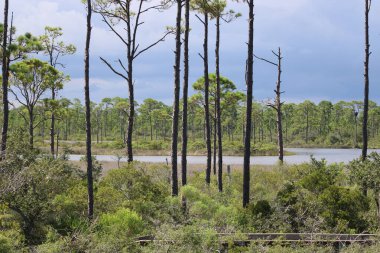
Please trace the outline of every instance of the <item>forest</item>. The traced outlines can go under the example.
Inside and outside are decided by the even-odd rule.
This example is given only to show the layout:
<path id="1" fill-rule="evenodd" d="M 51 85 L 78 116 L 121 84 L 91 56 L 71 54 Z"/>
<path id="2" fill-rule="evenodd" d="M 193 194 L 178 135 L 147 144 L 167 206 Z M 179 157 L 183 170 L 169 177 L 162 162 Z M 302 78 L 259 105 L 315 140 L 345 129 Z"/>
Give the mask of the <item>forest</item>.
<path id="1" fill-rule="evenodd" d="M 0 30 L 1 88 L 0 119 L 1 127 L 0 174 L 0 252 L 79 252 L 278 252 L 379 252 L 380 204 L 380 141 L 380 105 L 370 99 L 370 34 L 371 0 L 363 0 L 364 24 L 362 48 L 364 63 L 361 88 L 364 92 L 352 101 L 321 100 L 315 103 L 311 96 L 297 103 L 284 101 L 282 93 L 288 88 L 283 79 L 286 51 L 281 46 L 272 50 L 270 59 L 256 55 L 255 18 L 255 0 L 245 0 L 238 3 L 245 12 L 241 13 L 229 8 L 230 2 L 223 0 L 180 0 L 172 1 L 140 0 L 80 0 L 83 14 L 86 18 L 86 34 L 77 34 L 85 39 L 85 45 L 77 45 L 65 40 L 63 28 L 44 25 L 44 34 L 19 33 L 11 1 L 3 0 L 4 10 Z M 173 63 L 171 105 L 153 96 L 141 100 L 137 99 L 136 61 L 166 40 L 174 40 L 174 48 L 167 49 Z M 125 90 L 120 90 L 117 97 L 104 97 L 98 102 L 92 101 L 94 17 L 100 18 L 108 33 L 119 41 L 125 55 L 115 59 L 99 58 L 104 69 L 125 83 Z M 223 52 L 223 24 L 234 25 L 234 20 L 246 18 L 246 44 L 238 46 L 246 53 L 246 63 L 241 67 L 246 89 L 239 89 L 237 84 L 221 71 Z M 287 158 L 300 155 L 294 149 L 321 149 L 359 151 L 361 156 L 344 159 L 333 162 L 308 155 L 308 162 L 288 162 Z M 64 59 L 82 52 L 79 47 L 84 49 L 80 68 L 83 74 L 82 92 L 75 97 L 62 96 L 65 86 L 72 80 Z M 146 18 L 175 8 L 175 18 L 159 37 L 151 41 L 142 29 Z M 266 100 L 256 99 L 254 83 L 257 63 L 272 69 L 276 82 L 268 88 L 273 96 Z M 202 38 L 202 51 L 198 56 L 202 62 L 202 75 L 191 83 L 191 36 Z M 262 165 L 255 163 L 256 157 L 275 157 L 276 163 Z M 144 157 L 166 158 L 161 162 L 141 162 Z M 201 25 L 203 34 L 196 34 L 192 29 L 193 21 Z M 229 164 L 227 157 L 242 158 L 242 164 Z M 192 157 L 204 157 L 206 162 L 197 164 L 191 161 Z M 100 160 L 100 155 L 114 157 L 114 163 Z"/>

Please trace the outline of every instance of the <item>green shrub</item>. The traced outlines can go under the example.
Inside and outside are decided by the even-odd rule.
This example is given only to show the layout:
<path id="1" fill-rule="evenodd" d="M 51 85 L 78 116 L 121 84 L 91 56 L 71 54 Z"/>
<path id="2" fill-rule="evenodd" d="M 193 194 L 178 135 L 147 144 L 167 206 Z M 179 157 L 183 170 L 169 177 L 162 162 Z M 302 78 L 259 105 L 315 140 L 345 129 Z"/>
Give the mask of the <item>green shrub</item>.
<path id="1" fill-rule="evenodd" d="M 3 174 L 0 180 L 0 190 L 2 193 L 0 196 L 0 204 L 4 205 L 14 212 L 19 218 L 21 228 L 28 242 L 36 243 L 42 241 L 45 233 L 44 225 L 53 221 L 55 218 L 52 202 L 54 201 L 55 197 L 65 192 L 67 189 L 80 182 L 80 175 L 77 169 L 69 165 L 66 161 L 47 159 L 37 159 L 26 167 L 25 164 L 17 162 L 14 166 Z"/>
<path id="2" fill-rule="evenodd" d="M 350 189 L 342 187 L 334 186 L 329 186 L 320 196 L 322 207 L 322 211 L 321 215 L 325 220 L 329 227 L 338 229 L 338 231 L 347 232 L 347 228 L 352 229 L 356 232 L 360 233 L 364 231 L 368 225 L 362 217 L 361 215 L 365 212 L 369 210 L 369 202 L 367 198 L 361 194 L 361 192 L 355 189 Z M 340 228 L 339 225 L 344 226 Z"/>
<path id="3" fill-rule="evenodd" d="M 141 217 L 135 212 L 129 209 L 123 208 L 118 210 L 114 213 L 110 213 L 102 214 L 99 218 L 98 224 L 100 232 L 101 233 L 109 235 L 111 234 L 114 236 L 124 236 L 127 238 L 135 236 L 142 232 L 144 229 L 144 223 Z"/>
<path id="4" fill-rule="evenodd" d="M 251 207 L 251 211 L 254 216 L 259 216 L 264 218 L 268 218 L 273 212 L 271 207 L 268 201 L 264 200 L 259 200 L 256 204 L 249 206 Z"/>

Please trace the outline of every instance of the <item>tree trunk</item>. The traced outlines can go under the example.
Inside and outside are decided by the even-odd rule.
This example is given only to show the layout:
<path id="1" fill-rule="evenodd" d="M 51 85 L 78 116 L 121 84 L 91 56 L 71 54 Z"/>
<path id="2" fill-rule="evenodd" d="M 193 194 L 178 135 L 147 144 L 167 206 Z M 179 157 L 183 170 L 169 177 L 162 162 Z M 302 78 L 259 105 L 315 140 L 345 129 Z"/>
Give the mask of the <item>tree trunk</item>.
<path id="1" fill-rule="evenodd" d="M 365 160 L 367 156 L 368 140 L 368 128 L 367 130 L 368 120 L 369 98 L 369 59 L 370 55 L 369 32 L 369 20 L 370 4 L 370 0 L 365 0 L 365 51 L 364 74 L 364 97 L 363 120 L 363 126 L 362 130 L 363 134 L 362 159 Z"/>
<path id="2" fill-rule="evenodd" d="M 305 135 L 306 134 L 305 138 L 306 140 L 306 144 L 308 143 L 309 131 L 309 112 L 307 109 L 306 116 L 306 131 Z"/>
<path id="3" fill-rule="evenodd" d="M 86 147 L 87 169 L 87 176 L 88 198 L 88 219 L 91 220 L 93 219 L 94 209 L 94 205 L 93 182 L 93 171 L 92 173 L 93 168 L 91 146 L 91 119 L 90 96 L 89 85 L 90 79 L 89 81 L 90 55 L 90 48 L 91 32 L 92 28 L 91 24 L 92 10 L 91 0 L 87 0 L 87 34 L 86 38 L 85 59 L 85 96 L 86 118 Z"/>
<path id="4" fill-rule="evenodd" d="M 215 108 L 213 120 L 213 174 L 216 175 L 216 171 L 217 165 L 216 166 L 217 149 L 217 124 L 216 120 L 217 122 L 216 116 L 217 118 L 216 111 L 216 105 L 214 105 Z"/>
<path id="5" fill-rule="evenodd" d="M 133 70 L 132 66 L 133 62 L 133 61 L 132 57 L 128 57 L 129 66 L 128 67 L 128 75 L 129 81 L 128 79 L 129 95 L 130 104 L 129 109 L 128 124 L 127 139 L 127 143 L 128 163 L 134 162 L 133 161 L 133 156 L 132 137 L 133 133 L 134 117 L 135 113 L 134 98 L 134 85 L 132 80 L 133 76 L 132 72 Z"/>
<path id="6" fill-rule="evenodd" d="M 152 117 L 150 114 L 149 118 L 150 130 L 150 140 L 153 141 L 153 128 L 152 121 Z"/>
<path id="7" fill-rule="evenodd" d="M 28 109 L 29 113 L 29 144 L 31 149 L 33 149 L 34 139 L 34 125 L 33 127 L 34 120 L 34 116 L 33 109 L 31 108 Z"/>
<path id="8" fill-rule="evenodd" d="M 281 93 L 281 81 L 282 67 L 281 48 L 279 48 L 278 51 L 278 76 L 276 90 L 276 95 L 277 121 L 278 141 L 278 151 L 279 159 L 282 164 L 284 155 L 283 146 L 283 141 L 282 120 L 282 114 Z"/>
<path id="9" fill-rule="evenodd" d="M 219 56 L 220 42 L 220 19 L 219 15 L 216 19 L 216 47 L 215 51 L 216 65 L 216 81 L 217 85 L 216 96 L 216 122 L 217 126 L 216 128 L 218 143 L 218 187 L 219 193 L 223 191 L 223 155 L 222 148 L 223 150 L 222 143 L 222 133 L 221 110 L 221 104 L 220 106 L 221 100 L 220 73 L 219 64 L 220 60 Z"/>
<path id="10" fill-rule="evenodd" d="M 182 121 L 183 119 L 182 130 L 182 159 L 181 163 L 182 167 L 182 186 L 187 185 L 187 154 L 188 132 L 188 94 L 189 72 L 189 34 L 190 28 L 189 24 L 190 16 L 189 12 L 190 10 L 190 0 L 185 0 L 185 22 L 184 45 L 184 71 L 183 94 L 183 116 Z"/>
<path id="11" fill-rule="evenodd" d="M 211 165 L 212 161 L 211 134 L 210 118 L 209 105 L 209 83 L 208 60 L 208 14 L 206 11 L 204 14 L 204 53 L 203 57 L 204 63 L 204 68 L 205 90 L 205 113 L 206 135 L 207 156 L 206 179 L 206 183 L 210 185 L 211 179 Z"/>
<path id="12" fill-rule="evenodd" d="M 249 0 L 249 27 L 248 50 L 248 54 L 246 70 L 245 78 L 246 76 L 247 99 L 246 103 L 247 107 L 246 112 L 246 128 L 244 142 L 244 155 L 243 178 L 243 207 L 247 207 L 249 203 L 250 199 L 250 166 L 251 144 L 251 131 L 252 103 L 253 95 L 252 97 L 253 81 L 253 58 L 254 20 L 254 15 L 253 11 L 254 9 L 254 0 Z"/>
<path id="13" fill-rule="evenodd" d="M 60 131 L 58 128 L 56 138 L 56 156 L 58 159 L 59 149 L 59 137 Z"/>
<path id="14" fill-rule="evenodd" d="M 178 168 L 177 155 L 178 137 L 179 115 L 179 110 L 180 88 L 180 70 L 181 48 L 181 20 L 182 2 L 181 0 L 177 0 L 177 6 L 176 29 L 176 46 L 175 55 L 174 78 L 174 98 L 173 111 L 172 134 L 172 152 L 171 156 L 172 168 L 172 196 L 178 196 Z"/>
<path id="15" fill-rule="evenodd" d="M 5 0 L 4 5 L 4 19 L 3 30 L 4 28 L 3 35 L 3 48 L 2 71 L 2 75 L 3 107 L 3 119 L 2 134 L 1 151 L 1 155 L 0 160 L 5 159 L 6 153 L 7 141 L 7 137 L 9 121 L 9 114 L 8 91 L 8 87 L 9 71 L 8 73 L 9 60 L 7 56 L 8 55 L 3 52 L 7 52 L 8 26 L 8 18 L 9 4 L 9 0 Z"/>
<path id="16" fill-rule="evenodd" d="M 55 141 L 55 119 L 54 110 L 52 110 L 51 119 L 50 136 L 50 151 L 53 158 L 54 158 L 55 154 L 55 149 L 54 145 Z M 55 87 L 54 86 L 51 90 L 52 99 L 54 102 L 55 98 L 55 94 L 56 95 L 55 91 Z"/>

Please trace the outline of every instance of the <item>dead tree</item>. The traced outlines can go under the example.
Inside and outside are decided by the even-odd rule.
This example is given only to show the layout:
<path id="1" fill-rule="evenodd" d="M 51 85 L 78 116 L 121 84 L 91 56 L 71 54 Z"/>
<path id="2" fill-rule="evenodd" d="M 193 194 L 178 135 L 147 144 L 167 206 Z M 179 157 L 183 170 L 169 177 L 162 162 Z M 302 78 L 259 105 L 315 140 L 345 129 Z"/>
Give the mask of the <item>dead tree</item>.
<path id="1" fill-rule="evenodd" d="M 267 105 L 275 110 L 277 114 L 277 128 L 278 156 L 281 163 L 283 162 L 284 153 L 283 144 L 283 140 L 282 119 L 282 108 L 283 102 L 281 102 L 281 94 L 283 93 L 281 90 L 281 84 L 282 64 L 281 49 L 279 46 L 278 51 L 278 53 L 277 53 L 273 51 L 271 52 L 277 57 L 278 61 L 279 62 L 275 63 L 269 60 L 255 56 L 258 59 L 273 65 L 277 67 L 278 72 L 275 92 L 276 96 L 274 103 L 268 103 Z"/>
<path id="2" fill-rule="evenodd" d="M 176 46 L 175 55 L 174 78 L 174 99 L 173 110 L 172 133 L 172 152 L 171 156 L 172 160 L 172 196 L 178 196 L 178 167 L 177 160 L 178 132 L 179 120 L 180 86 L 180 71 L 181 49 L 181 22 L 182 0 L 177 0 L 177 12 L 175 34 L 176 32 Z"/>
<path id="3" fill-rule="evenodd" d="M 218 146 L 218 188 L 219 192 L 223 192 L 223 153 L 222 130 L 221 102 L 221 92 L 220 69 L 220 28 L 221 24 L 220 23 L 221 19 L 227 23 L 229 23 L 242 15 L 239 13 L 235 13 L 232 9 L 225 13 L 224 10 L 226 5 L 218 0 L 212 4 L 211 8 L 211 12 L 212 16 L 216 19 L 216 28 L 215 61 L 216 84 L 215 104 L 214 127 L 214 174 L 216 174 L 216 140 L 217 138 Z"/>
<path id="4" fill-rule="evenodd" d="M 7 140 L 8 129 L 9 121 L 9 111 L 8 94 L 9 72 L 8 67 L 9 69 L 9 59 L 7 51 L 8 47 L 7 48 L 8 32 L 8 20 L 9 4 L 9 0 L 4 0 L 4 22 L 3 27 L 2 56 L 2 86 L 3 116 L 2 136 L 1 149 L 1 155 L 0 159 L 4 159 L 6 154 Z M 12 31 L 9 33 L 12 34 Z"/>
<path id="5" fill-rule="evenodd" d="M 243 177 L 243 207 L 247 207 L 249 203 L 250 199 L 250 167 L 251 145 L 252 116 L 253 84 L 253 60 L 254 26 L 254 0 L 248 0 L 246 3 L 248 4 L 249 12 L 248 23 L 249 21 L 248 32 L 248 41 L 247 45 L 248 53 L 246 65 L 246 70 L 245 75 L 247 92 L 246 101 L 246 118 L 244 142 L 244 154 Z"/>
<path id="6" fill-rule="evenodd" d="M 196 16 L 201 23 L 203 24 L 204 30 L 203 55 L 199 54 L 203 61 L 204 65 L 204 85 L 205 89 L 204 100 L 205 122 L 206 140 L 207 154 L 206 173 L 206 177 L 205 182 L 209 185 L 211 181 L 211 172 L 212 158 L 211 135 L 210 112 L 209 99 L 209 80 L 208 57 L 208 38 L 209 32 L 208 34 L 209 9 L 208 11 L 209 6 L 206 1 L 202 1 L 199 5 L 199 11 L 204 15 L 204 19 L 200 18 L 197 14 Z"/>
<path id="7" fill-rule="evenodd" d="M 91 220 L 93 219 L 94 209 L 94 205 L 93 182 L 93 167 L 91 147 L 91 117 L 90 98 L 89 83 L 90 79 L 89 75 L 90 61 L 90 50 L 91 32 L 92 28 L 91 24 L 92 12 L 92 7 L 91 0 L 87 0 L 87 30 L 85 52 L 85 96 L 86 118 L 86 148 L 87 170 L 87 176 L 88 198 L 88 219 Z"/>
<path id="8" fill-rule="evenodd" d="M 370 53 L 369 31 L 369 14 L 371 6 L 371 0 L 364 0 L 365 2 L 365 50 L 364 73 L 364 97 L 363 120 L 363 125 L 362 132 L 363 134 L 362 159 L 365 160 L 367 156 L 368 142 L 368 121 L 369 99 L 369 60 L 371 52 Z"/>
<path id="9" fill-rule="evenodd" d="M 183 92 L 183 105 L 182 128 L 182 158 L 181 162 L 182 170 L 182 186 L 187 185 L 187 155 L 188 133 L 188 97 L 189 75 L 189 37 L 190 27 L 189 23 L 190 19 L 190 0 L 185 0 L 185 19 L 184 42 L 184 69 Z"/>
<path id="10" fill-rule="evenodd" d="M 174 31 L 169 30 L 164 33 L 162 37 L 147 46 L 143 47 L 139 44 L 138 39 L 139 31 L 144 22 L 140 19 L 151 10 L 159 10 L 165 7 L 165 3 L 144 7 L 144 5 L 150 2 L 147 0 L 137 0 L 136 3 L 137 9 L 133 10 L 132 6 L 134 6 L 130 0 L 106 0 L 104 1 L 96 1 L 95 12 L 99 13 L 102 17 L 104 22 L 110 29 L 120 40 L 126 48 L 127 56 L 127 64 L 126 66 L 120 58 L 116 61 L 121 70 L 119 70 L 102 57 L 100 58 L 109 68 L 113 72 L 127 82 L 129 91 L 129 109 L 128 120 L 127 143 L 128 163 L 133 162 L 133 155 L 132 138 L 134 126 L 135 113 L 134 96 L 134 85 L 133 68 L 135 60 L 142 54 L 146 52 L 164 40 L 170 34 Z M 123 26 L 126 35 L 122 34 L 120 30 L 117 29 L 119 25 Z"/>

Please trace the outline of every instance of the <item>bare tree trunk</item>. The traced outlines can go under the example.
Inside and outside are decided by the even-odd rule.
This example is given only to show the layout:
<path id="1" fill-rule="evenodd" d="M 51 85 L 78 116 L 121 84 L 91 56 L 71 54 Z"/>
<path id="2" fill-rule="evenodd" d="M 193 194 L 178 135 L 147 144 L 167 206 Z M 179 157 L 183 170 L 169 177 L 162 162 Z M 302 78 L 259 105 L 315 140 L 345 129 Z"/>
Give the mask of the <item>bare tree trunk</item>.
<path id="1" fill-rule="evenodd" d="M 254 0 L 249 0 L 248 4 L 249 6 L 249 32 L 248 43 L 248 56 L 247 61 L 245 78 L 246 78 L 247 97 L 246 106 L 247 106 L 246 113 L 246 128 L 244 142 L 244 155 L 243 178 L 243 207 L 247 207 L 249 203 L 250 199 L 250 166 L 251 144 L 251 129 L 252 119 L 251 121 L 252 113 L 252 102 L 253 96 L 252 92 L 253 86 L 253 58 L 254 20 L 254 12 L 253 14 L 254 6 Z"/>
<path id="2" fill-rule="evenodd" d="M 222 138 L 221 105 L 220 107 L 221 100 L 220 73 L 219 65 L 220 61 L 219 55 L 220 43 L 220 19 L 219 15 L 216 19 L 216 47 L 215 51 L 216 65 L 216 81 L 217 85 L 216 96 L 216 123 L 217 127 L 216 128 L 218 143 L 218 188 L 219 192 L 223 192 L 223 155 Z"/>
<path id="3" fill-rule="evenodd" d="M 174 99 L 173 112 L 172 135 L 172 152 L 171 156 L 172 160 L 172 196 L 178 196 L 178 172 L 177 165 L 178 167 L 177 158 L 178 135 L 179 115 L 179 110 L 180 88 L 180 70 L 181 48 L 181 20 L 182 2 L 181 0 L 177 0 L 177 6 L 176 29 L 176 48 L 175 55 L 174 78 Z"/>
<path id="4" fill-rule="evenodd" d="M 183 95 L 183 116 L 182 121 L 183 119 L 182 130 L 182 159 L 181 163 L 182 167 L 182 186 L 187 185 L 187 154 L 188 132 L 188 94 L 189 72 L 189 34 L 190 28 L 189 24 L 190 16 L 189 12 L 190 10 L 190 0 L 185 0 L 185 22 L 184 45 L 184 72 Z"/>
<path id="5" fill-rule="evenodd" d="M 1 155 L 0 160 L 5 159 L 6 153 L 7 141 L 7 137 L 9 121 L 9 114 L 8 91 L 8 84 L 9 74 L 8 70 L 9 60 L 7 56 L 4 52 L 8 51 L 7 50 L 8 28 L 8 18 L 9 4 L 9 0 L 4 0 L 4 13 L 3 36 L 3 43 L 2 47 L 3 53 L 2 66 L 2 75 L 3 107 L 3 119 L 2 134 L 1 151 Z"/>
<path id="6" fill-rule="evenodd" d="M 370 55 L 369 32 L 369 16 L 371 0 L 365 0 L 365 51 L 364 74 L 364 97 L 363 120 L 363 128 L 362 130 L 363 134 L 362 159 L 365 160 L 367 156 L 368 140 L 368 120 L 369 98 L 369 61 Z"/>
<path id="7" fill-rule="evenodd" d="M 92 28 L 91 24 L 92 10 L 91 0 L 87 0 L 87 31 L 85 53 L 85 96 L 86 118 L 86 147 L 87 169 L 87 176 L 88 198 L 88 219 L 91 220 L 93 219 L 94 209 L 94 205 L 93 182 L 93 171 L 92 173 L 93 168 L 91 146 L 91 119 L 90 96 L 89 85 L 90 79 L 89 81 L 90 55 L 90 48 L 91 32 Z"/>
<path id="8" fill-rule="evenodd" d="M 133 41 L 131 26 L 131 22 L 130 3 L 128 2 L 126 7 L 127 13 L 128 26 L 127 33 L 128 39 L 127 47 L 128 69 L 127 73 L 128 77 L 127 82 L 128 80 L 129 98 L 129 107 L 128 124 L 127 139 L 127 143 L 128 163 L 133 162 L 133 144 L 132 146 L 133 130 L 135 113 L 134 98 L 134 91 L 133 72 L 133 68 L 134 52 L 135 48 L 133 48 Z"/>
<path id="9" fill-rule="evenodd" d="M 133 66 L 132 68 L 133 61 L 132 56 L 128 56 L 128 76 L 129 98 L 130 104 L 129 109 L 128 124 L 127 139 L 127 143 L 128 163 L 134 162 L 133 161 L 133 152 L 132 139 L 133 133 L 134 117 L 135 113 L 134 98 L 134 92 L 133 75 L 132 70 L 133 72 Z"/>
<path id="10" fill-rule="evenodd" d="M 54 145 L 55 139 L 55 118 L 54 111 L 52 111 L 51 118 L 50 136 L 50 148 L 51 154 L 54 159 L 55 156 L 55 149 Z M 51 90 L 52 100 L 55 100 L 55 95 L 56 95 L 55 91 L 55 87 L 54 86 Z"/>
<path id="11" fill-rule="evenodd" d="M 215 105 L 214 104 L 215 108 L 213 119 L 213 174 L 216 175 L 216 166 L 217 148 L 217 124 L 216 120 L 217 122 L 216 116 L 217 118 L 216 111 L 216 103 Z"/>
<path id="12" fill-rule="evenodd" d="M 57 129 L 57 133 L 56 137 L 57 135 L 56 140 L 56 156 L 58 159 L 59 149 L 59 137 L 60 131 L 61 130 Z"/>
<path id="13" fill-rule="evenodd" d="M 278 76 L 276 90 L 276 96 L 277 120 L 278 140 L 278 151 L 279 159 L 282 163 L 283 161 L 284 152 L 283 149 L 283 140 L 282 119 L 282 115 L 281 90 L 281 83 L 282 65 L 281 48 L 279 48 L 277 58 L 278 56 Z"/>
<path id="14" fill-rule="evenodd" d="M 308 143 L 309 131 L 309 112 L 307 108 L 306 117 L 306 131 L 305 135 L 306 134 L 305 138 L 306 140 L 306 144 Z"/>
<path id="15" fill-rule="evenodd" d="M 28 109 L 29 113 L 29 144 L 31 149 L 33 149 L 34 141 L 34 125 L 33 127 L 34 120 L 34 116 L 33 109 L 30 108 Z"/>
<path id="16" fill-rule="evenodd" d="M 205 113 L 206 135 L 207 156 L 206 179 L 206 183 L 210 185 L 211 179 L 211 165 L 212 161 L 211 136 L 210 115 L 209 104 L 209 83 L 208 60 L 208 14 L 206 11 L 204 14 L 204 53 L 203 57 L 204 63 L 204 68 L 205 90 Z"/>
<path id="17" fill-rule="evenodd" d="M 150 140 L 153 141 L 153 126 L 152 122 L 152 118 L 151 114 L 149 118 L 150 130 Z"/>

